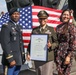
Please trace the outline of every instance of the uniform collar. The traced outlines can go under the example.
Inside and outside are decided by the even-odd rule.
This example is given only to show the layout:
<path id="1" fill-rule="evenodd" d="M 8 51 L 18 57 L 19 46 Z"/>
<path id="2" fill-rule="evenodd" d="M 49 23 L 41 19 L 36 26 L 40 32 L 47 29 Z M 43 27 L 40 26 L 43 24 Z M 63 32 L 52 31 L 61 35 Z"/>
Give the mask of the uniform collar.
<path id="1" fill-rule="evenodd" d="M 45 25 L 42 27 L 40 26 L 41 29 L 45 29 L 46 25 Z"/>
<path id="2" fill-rule="evenodd" d="M 18 23 L 17 21 L 17 23 L 12 20 L 11 20 L 14 24 L 15 25 L 19 24 Z"/>

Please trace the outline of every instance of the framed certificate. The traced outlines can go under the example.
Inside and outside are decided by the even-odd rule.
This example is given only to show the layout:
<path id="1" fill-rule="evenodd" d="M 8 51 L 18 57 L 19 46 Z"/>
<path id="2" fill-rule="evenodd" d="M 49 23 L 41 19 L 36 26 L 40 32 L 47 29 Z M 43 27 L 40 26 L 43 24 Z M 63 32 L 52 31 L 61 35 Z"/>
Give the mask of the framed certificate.
<path id="1" fill-rule="evenodd" d="M 30 54 L 31 60 L 35 60 L 42 61 L 47 61 L 47 51 L 48 53 L 47 47 L 48 35 L 46 34 L 32 34 L 31 37 L 30 52 Z"/>

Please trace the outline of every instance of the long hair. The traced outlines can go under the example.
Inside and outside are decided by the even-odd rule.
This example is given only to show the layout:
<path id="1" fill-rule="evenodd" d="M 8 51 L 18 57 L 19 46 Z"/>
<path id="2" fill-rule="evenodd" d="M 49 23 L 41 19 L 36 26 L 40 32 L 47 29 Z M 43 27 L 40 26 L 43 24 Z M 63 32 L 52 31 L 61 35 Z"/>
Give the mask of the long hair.
<path id="1" fill-rule="evenodd" d="M 68 23 L 63 23 L 65 24 L 63 28 L 62 34 L 65 34 L 68 30 Z"/>
<path id="2" fill-rule="evenodd" d="M 65 24 L 64 22 L 65 26 L 63 28 L 62 34 L 65 34 L 67 32 L 68 28 L 68 24 L 70 20 L 70 18 Z M 68 11 L 71 17 L 71 13 L 69 9 L 65 9 L 65 11 L 64 9 L 60 17 L 60 21 L 63 22 L 62 17 L 62 16 L 64 13 L 64 12 Z"/>
<path id="3" fill-rule="evenodd" d="M 68 11 L 71 17 L 71 13 L 69 9 L 64 9 L 66 10 L 63 10 L 60 17 L 60 21 L 63 22 L 62 17 L 62 16 L 64 13 L 64 12 Z M 70 20 L 70 19 L 69 18 L 69 20 Z M 68 20 L 68 22 L 69 22 L 69 21 Z"/>

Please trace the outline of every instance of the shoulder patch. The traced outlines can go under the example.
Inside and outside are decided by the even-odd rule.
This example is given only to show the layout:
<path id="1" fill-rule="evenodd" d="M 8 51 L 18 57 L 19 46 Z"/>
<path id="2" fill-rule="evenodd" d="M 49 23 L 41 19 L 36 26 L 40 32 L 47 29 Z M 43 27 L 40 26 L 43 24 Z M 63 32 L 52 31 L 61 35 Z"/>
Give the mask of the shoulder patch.
<path id="1" fill-rule="evenodd" d="M 8 23 L 6 23 L 1 26 L 5 27 L 8 26 Z"/>
<path id="2" fill-rule="evenodd" d="M 7 23 L 3 24 L 7 26 L 9 24 Z"/>

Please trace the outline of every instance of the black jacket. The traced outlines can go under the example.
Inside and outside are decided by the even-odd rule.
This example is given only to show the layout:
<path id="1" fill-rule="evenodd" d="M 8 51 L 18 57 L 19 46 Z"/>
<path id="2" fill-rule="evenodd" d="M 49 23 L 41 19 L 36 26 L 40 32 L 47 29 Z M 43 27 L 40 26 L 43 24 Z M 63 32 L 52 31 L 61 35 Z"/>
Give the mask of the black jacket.
<path id="1" fill-rule="evenodd" d="M 76 17 L 76 0 L 68 0 L 68 4 L 70 11 L 72 9 L 74 11 L 73 15 L 75 19 Z"/>
<path id="2" fill-rule="evenodd" d="M 32 0 L 13 0 L 9 2 L 7 1 L 9 0 L 6 0 L 6 3 L 8 11 L 12 8 L 14 7 L 23 8 L 23 7 L 32 5 L 33 1 L 32 3 Z"/>
<path id="3" fill-rule="evenodd" d="M 8 23 L 2 26 L 1 31 L 1 44 L 3 51 L 2 64 L 5 65 L 9 65 L 10 62 L 14 60 L 16 61 L 16 65 L 22 65 L 25 61 L 25 56 L 23 44 L 22 39 L 22 35 L 21 26 L 19 25 L 15 26 L 13 22 L 11 21 L 8 22 Z"/>
<path id="4" fill-rule="evenodd" d="M 37 5 L 46 7 L 53 8 L 57 8 L 57 6 L 60 2 L 60 0 L 33 0 L 34 5 Z"/>

